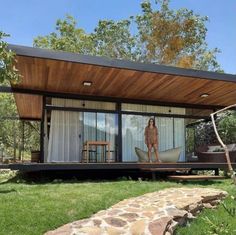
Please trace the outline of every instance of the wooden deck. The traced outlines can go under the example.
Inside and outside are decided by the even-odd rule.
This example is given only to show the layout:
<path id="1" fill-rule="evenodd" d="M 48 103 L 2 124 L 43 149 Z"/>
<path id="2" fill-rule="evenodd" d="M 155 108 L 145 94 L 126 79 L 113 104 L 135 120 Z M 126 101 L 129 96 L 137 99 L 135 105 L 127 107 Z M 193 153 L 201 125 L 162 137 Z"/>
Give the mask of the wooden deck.
<path id="1" fill-rule="evenodd" d="M 0 169 L 9 169 L 9 164 L 0 164 Z"/>
<path id="2" fill-rule="evenodd" d="M 167 177 L 169 178 L 167 179 L 180 181 L 197 180 L 213 180 L 224 179 L 227 177 L 221 176 L 205 175 L 171 175 Z"/>
<path id="3" fill-rule="evenodd" d="M 0 165 L 0 168 L 8 168 L 12 170 L 29 171 L 41 171 L 64 170 L 76 170 L 80 171 L 89 170 L 139 170 L 141 171 L 149 169 L 149 171 L 173 171 L 190 169 L 195 170 L 206 170 L 227 169 L 227 163 L 209 163 L 191 162 L 185 163 L 187 162 L 169 163 L 126 163 L 121 163 L 13 163 L 6 165 Z M 233 163 L 232 166 L 236 170 L 236 163 Z"/>

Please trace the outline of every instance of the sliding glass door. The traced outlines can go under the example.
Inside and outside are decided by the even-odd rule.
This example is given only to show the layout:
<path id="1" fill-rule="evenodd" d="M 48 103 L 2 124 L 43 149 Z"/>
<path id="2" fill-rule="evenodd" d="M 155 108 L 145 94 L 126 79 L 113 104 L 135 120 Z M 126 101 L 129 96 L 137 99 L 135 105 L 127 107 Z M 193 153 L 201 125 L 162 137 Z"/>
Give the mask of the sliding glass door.
<path id="1" fill-rule="evenodd" d="M 148 116 L 130 115 L 122 115 L 122 156 L 123 162 L 133 162 L 131 161 L 137 162 L 137 158 L 135 154 L 135 147 L 137 147 L 141 149 L 145 149 L 146 147 L 144 139 L 144 130 L 149 118 Z"/>
<path id="2" fill-rule="evenodd" d="M 51 114 L 50 129 L 48 149 L 48 153 L 47 162 L 78 162 L 80 159 L 80 154 L 82 150 L 81 138 L 82 126 L 83 125 L 82 116 L 80 112 L 72 112 L 52 110 Z"/>
<path id="3" fill-rule="evenodd" d="M 135 153 L 135 146 L 143 150 L 147 151 L 147 147 L 145 144 L 144 130 L 148 123 L 150 116 L 137 115 L 123 114 L 122 117 L 122 156 L 124 162 L 136 162 L 138 161 L 137 157 Z M 185 136 L 184 123 L 184 119 L 179 118 L 165 117 L 156 117 L 155 120 L 158 131 L 159 144 L 158 147 L 159 152 L 178 147 L 181 147 L 182 151 L 181 152 L 180 161 L 184 161 L 185 157 Z"/>
<path id="4" fill-rule="evenodd" d="M 159 152 L 178 147 L 182 149 L 180 161 L 185 161 L 185 127 L 184 118 L 169 117 L 171 113 L 184 115 L 186 109 L 180 108 L 176 108 L 142 105 L 126 104 L 122 104 L 121 114 L 116 109 L 115 103 L 77 100 L 56 99 L 52 98 L 50 104 L 53 108 L 45 117 L 45 123 L 50 119 L 49 125 L 45 125 L 45 136 L 44 140 L 45 154 L 45 158 L 47 162 L 81 162 L 83 153 L 83 147 L 86 141 L 106 141 L 110 143 L 111 151 L 111 159 L 116 162 L 118 158 L 118 149 L 122 151 L 122 162 L 137 162 L 137 158 L 135 152 L 135 147 L 147 151 L 144 136 L 144 131 L 152 112 L 157 111 L 163 115 L 168 114 L 167 117 L 155 117 L 156 124 L 158 128 L 159 146 Z M 96 154 L 95 158 L 97 162 L 102 162 L 102 157 L 101 148 L 95 149 Z M 122 139 L 118 137 L 118 115 L 121 115 L 121 135 Z M 134 111 L 134 115 L 129 113 Z M 117 142 L 120 139 L 121 143 Z M 152 117 L 156 115 L 153 113 Z"/>
<path id="5" fill-rule="evenodd" d="M 111 158 L 114 162 L 117 157 L 117 123 L 117 114 L 104 113 L 82 112 L 77 112 L 61 111 L 53 110 L 51 113 L 50 132 L 49 136 L 48 153 L 47 162 L 80 162 L 82 159 L 83 146 L 86 141 L 109 141 L 111 150 Z M 98 162 L 101 161 L 101 148 L 96 148 L 96 159 Z"/>
<path id="6" fill-rule="evenodd" d="M 83 115 L 83 129 L 82 142 L 84 143 L 87 141 L 107 141 L 110 143 L 111 153 L 110 153 L 112 161 L 116 161 L 117 157 L 117 142 L 118 128 L 117 123 L 118 121 L 117 114 L 109 113 L 98 113 L 84 112 Z M 101 148 L 97 148 L 96 150 L 97 158 L 96 156 L 97 162 L 102 161 L 101 154 Z"/>

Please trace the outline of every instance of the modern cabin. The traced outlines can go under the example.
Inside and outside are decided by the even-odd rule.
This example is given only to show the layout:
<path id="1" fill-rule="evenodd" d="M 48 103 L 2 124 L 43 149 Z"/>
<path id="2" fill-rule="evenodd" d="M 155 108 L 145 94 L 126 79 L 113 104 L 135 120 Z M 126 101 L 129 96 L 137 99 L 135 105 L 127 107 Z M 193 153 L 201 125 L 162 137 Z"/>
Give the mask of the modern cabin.
<path id="1" fill-rule="evenodd" d="M 209 119 L 209 114 L 220 108 L 236 103 L 236 75 L 227 74 L 172 67 L 153 64 L 148 64 L 63 52 L 13 45 L 8 47 L 16 53 L 16 66 L 22 76 L 20 84 L 13 84 L 9 87 L 1 87 L 1 92 L 13 92 L 19 116 L 23 120 L 36 120 L 41 122 L 40 159 L 39 166 L 33 165 L 34 168 L 41 169 L 53 167 L 60 168 L 87 169 L 89 164 L 94 167 L 111 168 L 136 168 L 141 167 L 135 152 L 135 146 L 145 151 L 144 130 L 150 117 L 154 117 L 158 128 L 159 148 L 160 152 L 180 147 L 180 155 L 178 163 L 147 164 L 149 165 L 162 168 L 175 167 L 186 168 L 195 164 L 193 168 L 200 168 L 205 169 L 226 167 L 226 164 L 222 165 L 202 163 L 188 163 L 186 156 L 186 129 L 189 124 L 200 119 Z M 18 164 L 14 164 L 17 169 L 26 169 Z"/>

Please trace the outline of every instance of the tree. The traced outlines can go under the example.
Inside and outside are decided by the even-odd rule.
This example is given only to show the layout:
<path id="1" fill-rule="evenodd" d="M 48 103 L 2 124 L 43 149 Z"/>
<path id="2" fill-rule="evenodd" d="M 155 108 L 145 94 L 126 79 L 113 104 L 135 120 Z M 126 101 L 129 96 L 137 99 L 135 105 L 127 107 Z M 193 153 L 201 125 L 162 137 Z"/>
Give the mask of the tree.
<path id="1" fill-rule="evenodd" d="M 91 35 L 85 33 L 84 29 L 78 28 L 76 27 L 77 23 L 73 17 L 69 15 L 68 14 L 64 20 L 58 19 L 56 23 L 56 32 L 50 33 L 49 35 L 45 36 L 38 36 L 38 37 L 34 39 L 33 45 L 36 47 L 40 47 L 40 48 L 56 50 L 63 51 L 79 53 L 84 54 L 92 54 L 94 49 L 93 48 L 93 43 L 91 37 Z"/>
<path id="2" fill-rule="evenodd" d="M 171 10 L 169 4 L 169 0 L 160 0 L 156 2 L 157 10 L 151 5 L 150 1 L 141 2 L 142 14 L 130 17 L 126 19 L 118 21 L 108 20 L 100 20 L 92 33 L 88 35 L 82 28 L 77 28 L 77 24 L 75 20 L 72 16 L 68 16 L 63 20 L 57 20 L 56 27 L 56 31 L 46 36 L 40 36 L 34 39 L 34 46 L 44 48 L 67 51 L 85 54 L 104 56 L 114 58 L 168 65 L 214 71 L 221 71 L 220 67 L 216 59 L 216 55 L 220 51 L 216 48 L 209 50 L 206 41 L 206 37 L 207 29 L 205 25 L 208 19 L 196 14 L 192 11 L 187 9 Z"/>
<path id="3" fill-rule="evenodd" d="M 229 144 L 236 143 L 236 112 L 231 110 L 223 113 L 222 112 L 221 118 L 218 124 L 218 131 L 220 136 L 224 143 Z"/>
<path id="4" fill-rule="evenodd" d="M 5 155 L 13 156 L 15 160 L 18 154 L 18 159 L 21 159 L 23 149 L 29 154 L 31 150 L 35 150 L 39 149 L 39 134 L 40 126 L 38 122 L 23 121 L 19 120 L 15 103 L 13 95 L 9 94 L 0 94 L 0 123 L 1 121 L 0 130 L 0 150 L 3 150 Z"/>
<path id="5" fill-rule="evenodd" d="M 100 20 L 97 27 L 95 28 L 94 33 L 91 34 L 94 45 L 95 50 L 93 54 L 101 56 L 105 56 L 107 57 L 121 59 L 136 60 L 137 56 L 137 51 L 135 50 L 136 42 L 136 38 L 131 35 L 130 28 L 131 23 L 130 20 L 121 20 L 116 22 L 112 20 Z"/>
<path id="6" fill-rule="evenodd" d="M 223 148 L 225 152 L 225 155 L 228 166 L 228 168 L 230 175 L 233 180 L 234 184 L 236 184 L 236 178 L 234 170 L 233 170 L 229 154 L 229 150 L 227 146 L 223 141 L 217 129 L 215 121 L 215 115 L 216 115 L 223 112 L 224 111 L 234 108 L 236 108 L 236 104 L 233 104 L 215 112 L 210 114 L 212 122 L 216 136 L 219 142 Z M 235 131 L 235 119 L 233 119 L 233 127 Z M 235 137 L 235 133 L 234 131 L 234 135 Z"/>
<path id="7" fill-rule="evenodd" d="M 138 37 L 142 46 L 141 55 L 142 60 L 146 62 L 151 62 L 159 64 L 171 65 L 179 67 L 201 69 L 206 70 L 221 71 L 219 65 L 216 60 L 216 55 L 219 51 L 218 49 L 208 50 L 208 46 L 206 42 L 206 37 L 207 29 L 205 25 L 208 19 L 207 17 L 202 17 L 191 10 L 185 9 L 180 9 L 175 11 L 170 9 L 169 4 L 169 0 L 156 1 L 159 3 L 159 9 L 155 10 L 152 7 L 150 2 L 146 1 L 141 4 L 142 10 L 142 14 L 135 17 L 135 22 L 137 23 L 138 31 Z"/>
<path id="8" fill-rule="evenodd" d="M 19 81 L 20 75 L 18 74 L 18 70 L 16 69 L 14 65 L 15 61 L 15 53 L 8 49 L 8 44 L 4 41 L 3 40 L 4 37 L 8 37 L 10 35 L 3 33 L 1 30 L 0 32 L 0 83 L 9 82 L 7 81 L 15 82 Z"/>
<path id="9" fill-rule="evenodd" d="M 3 150 L 5 154 L 12 156 L 16 159 L 17 152 L 20 159 L 23 147 L 23 139 L 22 137 L 23 133 L 31 132 L 31 137 L 25 135 L 25 141 L 24 148 L 29 151 L 30 142 L 27 140 L 31 139 L 31 144 L 38 146 L 39 138 L 37 132 L 33 132 L 34 128 L 39 129 L 38 124 L 27 122 L 25 122 L 25 127 L 23 131 L 23 122 L 18 119 L 17 111 L 13 95 L 5 94 L 0 94 L 0 119 L 1 123 L 0 128 L 0 150 Z M 16 83 L 20 80 L 20 76 L 17 70 L 14 65 L 16 61 L 15 57 L 15 53 L 8 49 L 8 44 L 2 40 L 3 38 L 8 36 L 10 36 L 0 31 L 0 83 L 5 85 L 10 83 Z"/>
<path id="10" fill-rule="evenodd" d="M 110 58 L 128 59 L 133 60 L 133 55 L 132 50 L 135 45 L 135 39 L 131 35 L 129 30 L 130 22 L 129 20 L 124 20 L 116 22 L 109 20 L 103 20 L 99 21 L 98 25 L 95 29 L 93 33 L 87 35 L 84 30 L 80 28 L 77 28 L 77 23 L 73 17 L 68 14 L 64 20 L 57 20 L 56 25 L 56 31 L 46 36 L 40 36 L 34 39 L 33 45 L 36 47 L 63 51 L 74 52 L 84 54 L 103 56 L 112 57 Z"/>

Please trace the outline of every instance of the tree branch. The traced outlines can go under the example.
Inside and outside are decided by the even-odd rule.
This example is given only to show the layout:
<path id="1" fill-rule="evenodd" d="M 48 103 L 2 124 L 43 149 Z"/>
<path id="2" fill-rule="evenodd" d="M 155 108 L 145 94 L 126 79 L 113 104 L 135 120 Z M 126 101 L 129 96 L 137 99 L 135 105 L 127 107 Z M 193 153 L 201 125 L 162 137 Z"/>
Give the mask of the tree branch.
<path id="1" fill-rule="evenodd" d="M 235 107 L 236 107 L 236 104 L 232 105 L 231 105 L 219 110 L 215 112 L 210 115 L 211 117 L 211 118 L 213 125 L 214 130 L 216 135 L 219 142 L 222 146 L 224 148 L 226 159 L 228 165 L 228 169 L 230 173 L 232 178 L 234 179 L 234 183 L 236 184 L 235 174 L 233 169 L 232 166 L 231 159 L 230 161 L 229 151 L 226 145 L 222 140 L 218 132 L 215 122 L 214 116 L 219 113 L 232 108 Z"/>

